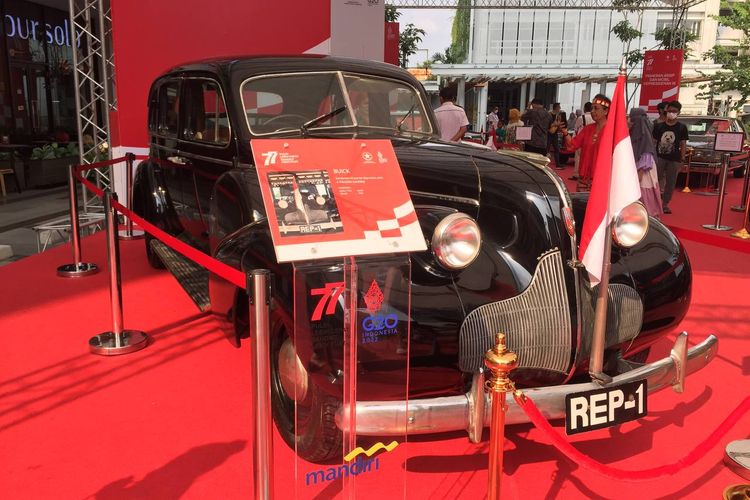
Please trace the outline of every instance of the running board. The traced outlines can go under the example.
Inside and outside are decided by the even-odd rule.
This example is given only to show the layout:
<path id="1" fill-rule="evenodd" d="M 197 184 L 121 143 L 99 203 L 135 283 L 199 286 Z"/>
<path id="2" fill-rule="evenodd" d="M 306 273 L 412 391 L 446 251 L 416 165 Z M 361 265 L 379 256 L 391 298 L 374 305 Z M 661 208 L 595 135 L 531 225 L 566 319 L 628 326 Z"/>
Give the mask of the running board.
<path id="1" fill-rule="evenodd" d="M 167 269 L 174 275 L 178 282 L 202 313 L 206 311 L 210 308 L 210 303 L 208 291 L 208 282 L 209 274 L 207 270 L 201 266 L 193 262 L 172 249 L 157 239 L 152 239 L 150 242 L 151 247 L 154 252 L 164 264 Z"/>

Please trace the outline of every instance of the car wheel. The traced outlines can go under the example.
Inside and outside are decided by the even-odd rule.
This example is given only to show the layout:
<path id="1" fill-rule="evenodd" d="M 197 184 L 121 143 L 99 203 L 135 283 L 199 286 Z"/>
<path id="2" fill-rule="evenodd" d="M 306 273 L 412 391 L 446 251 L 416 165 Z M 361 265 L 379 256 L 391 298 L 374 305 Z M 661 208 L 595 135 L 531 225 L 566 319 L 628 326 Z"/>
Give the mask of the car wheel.
<path id="1" fill-rule="evenodd" d="M 741 167 L 734 170 L 733 171 L 733 177 L 736 178 L 742 178 L 745 174 L 745 168 L 747 167 Z"/>
<path id="2" fill-rule="evenodd" d="M 342 454 L 342 434 L 335 422 L 335 415 L 341 403 L 338 399 L 323 392 L 315 384 L 310 383 L 303 365 L 297 356 L 292 343 L 284 330 L 279 335 L 274 335 L 271 344 L 271 395 L 273 416 L 280 434 L 286 443 L 302 458 L 311 462 L 326 463 Z M 295 398 L 296 400 L 296 423 L 295 420 Z"/>

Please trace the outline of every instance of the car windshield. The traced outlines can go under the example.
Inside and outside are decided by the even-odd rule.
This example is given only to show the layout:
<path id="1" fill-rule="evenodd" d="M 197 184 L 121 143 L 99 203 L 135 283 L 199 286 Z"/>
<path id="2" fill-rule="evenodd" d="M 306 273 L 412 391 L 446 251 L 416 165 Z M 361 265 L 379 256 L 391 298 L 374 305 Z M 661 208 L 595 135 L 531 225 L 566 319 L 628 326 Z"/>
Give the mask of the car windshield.
<path id="1" fill-rule="evenodd" d="M 333 72 L 287 74 L 250 78 L 242 84 L 241 95 L 249 129 L 255 135 L 287 134 L 291 132 L 303 133 L 314 130 L 345 131 L 349 128 L 353 131 L 369 129 L 390 134 L 416 133 L 421 134 L 432 134 L 432 128 L 419 93 L 405 82 L 365 75 Z"/>
<path id="2" fill-rule="evenodd" d="M 679 120 L 686 125 L 691 140 L 700 141 L 704 141 L 708 139 L 712 142 L 716 132 L 723 132 L 732 131 L 730 120 L 711 117 L 686 118 L 682 117 Z"/>

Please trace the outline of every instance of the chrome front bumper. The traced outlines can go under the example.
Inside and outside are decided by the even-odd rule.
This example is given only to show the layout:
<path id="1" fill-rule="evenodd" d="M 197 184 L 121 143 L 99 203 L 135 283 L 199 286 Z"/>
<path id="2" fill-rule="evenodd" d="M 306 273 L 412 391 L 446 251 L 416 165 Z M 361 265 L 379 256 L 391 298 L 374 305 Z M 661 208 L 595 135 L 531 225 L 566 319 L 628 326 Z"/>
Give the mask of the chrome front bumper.
<path id="1" fill-rule="evenodd" d="M 460 430 L 467 430 L 472 441 L 477 442 L 481 439 L 482 429 L 490 423 L 491 410 L 488 397 L 484 391 L 484 379 L 481 374 L 475 376 L 470 392 L 465 395 L 404 401 L 364 401 L 356 403 L 356 434 L 382 436 L 412 434 L 426 434 Z M 646 379 L 649 393 L 671 386 L 678 392 L 682 392 L 685 376 L 700 370 L 710 362 L 718 351 L 718 340 L 713 334 L 694 347 L 687 349 L 687 333 L 682 333 L 677 339 L 669 357 L 633 369 L 615 377 L 605 386 L 613 386 Z M 531 398 L 548 420 L 565 418 L 565 395 L 597 389 L 603 386 L 592 382 L 586 383 L 524 389 L 525 394 Z M 510 398 L 506 415 L 506 424 L 527 423 L 528 419 L 522 409 Z M 340 408 L 336 416 L 337 425 L 342 429 L 348 420 L 347 413 Z"/>

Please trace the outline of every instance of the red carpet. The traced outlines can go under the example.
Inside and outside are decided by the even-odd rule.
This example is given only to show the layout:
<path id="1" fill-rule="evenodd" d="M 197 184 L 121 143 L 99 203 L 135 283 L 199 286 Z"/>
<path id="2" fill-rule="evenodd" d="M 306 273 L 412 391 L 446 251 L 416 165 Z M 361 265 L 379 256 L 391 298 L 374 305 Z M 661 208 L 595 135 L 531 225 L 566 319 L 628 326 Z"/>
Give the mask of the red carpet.
<path id="1" fill-rule="evenodd" d="M 146 330 L 155 340 L 146 350 L 124 356 L 105 358 L 88 354 L 87 340 L 110 327 L 106 274 L 78 280 L 55 278 L 55 267 L 70 260 L 69 248 L 58 248 L 0 268 L 0 330 L 4 348 L 0 364 L 0 488 L 3 498 L 44 499 L 252 499 L 249 349 L 232 349 L 208 316 L 200 314 L 168 273 L 151 271 L 144 259 L 141 240 L 122 244 L 125 327 Z M 709 367 L 688 379 L 686 392 L 680 396 L 668 390 L 649 397 L 649 417 L 619 427 L 573 436 L 576 448 L 597 460 L 625 469 L 643 469 L 677 461 L 709 434 L 750 391 L 750 326 L 747 321 L 750 284 L 747 254 L 685 240 L 695 271 L 693 305 L 682 327 L 691 333 L 694 342 L 713 332 L 720 337 L 719 356 Z M 750 436 L 750 419 L 744 419 L 703 460 L 669 479 L 640 483 L 617 482 L 588 473 L 556 452 L 538 431 L 528 425 L 511 427 L 507 433 L 503 498 L 533 499 L 542 498 L 719 498 L 724 487 L 743 481 L 721 464 L 725 442 Z M 487 444 L 473 445 L 460 432 L 435 441 L 416 436 L 396 449 L 407 460 L 407 494 L 410 499 L 483 498 L 486 491 Z M 393 497 L 404 459 L 389 471 L 382 469 L 370 476 Z M 693 217 L 703 224 L 706 213 L 690 207 L 698 202 L 675 196 L 675 221 Z M 104 238 L 101 234 L 84 240 L 85 259 L 104 265 Z M 293 498 L 288 467 L 276 483 L 277 498 Z M 298 490 L 307 497 L 330 498 L 336 492 L 329 488 Z M 651 357 L 663 357 L 671 346 L 665 340 Z M 379 498 L 381 493 L 361 491 L 357 498 Z"/>

